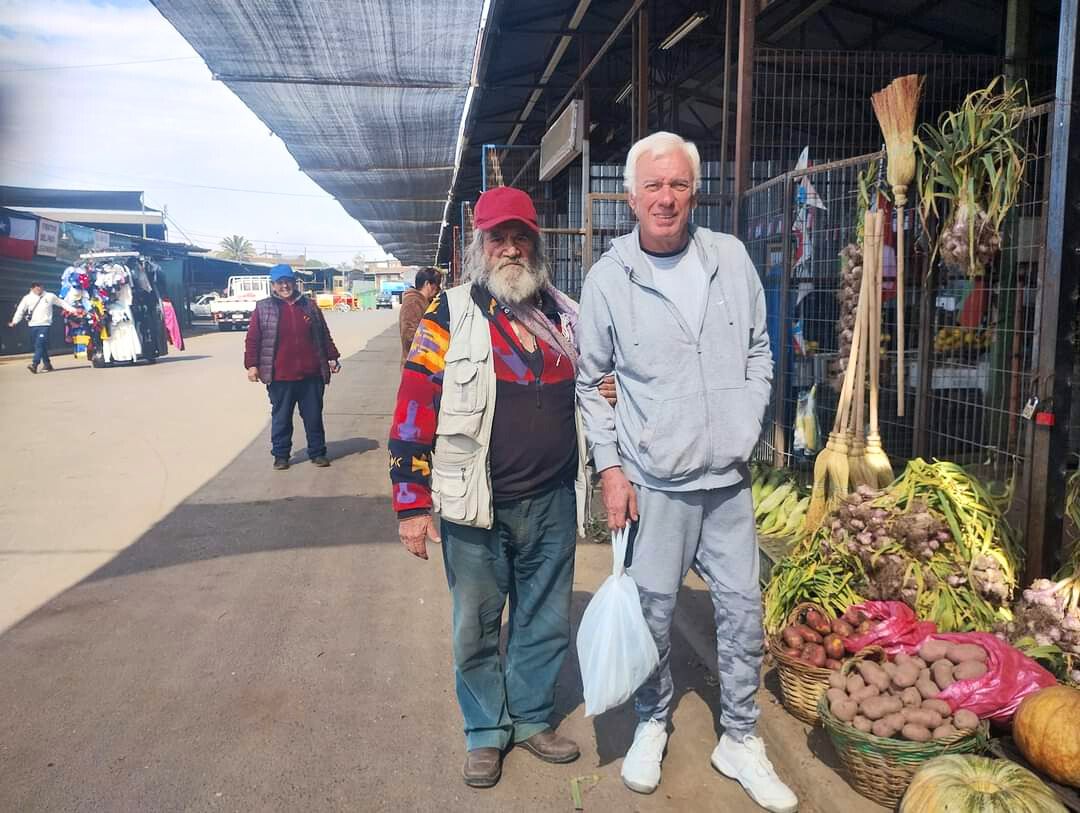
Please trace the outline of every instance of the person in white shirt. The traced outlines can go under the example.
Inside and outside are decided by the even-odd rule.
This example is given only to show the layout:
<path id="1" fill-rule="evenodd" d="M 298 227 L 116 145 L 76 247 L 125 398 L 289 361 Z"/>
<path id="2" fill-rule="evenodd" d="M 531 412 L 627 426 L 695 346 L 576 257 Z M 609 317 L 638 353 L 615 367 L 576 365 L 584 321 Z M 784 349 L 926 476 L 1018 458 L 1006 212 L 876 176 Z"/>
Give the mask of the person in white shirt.
<path id="1" fill-rule="evenodd" d="M 46 291 L 40 282 L 32 282 L 29 293 L 22 298 L 8 326 L 14 328 L 25 318 L 28 323 L 34 350 L 32 362 L 27 366 L 30 372 L 36 374 L 40 363 L 46 372 L 54 370 L 48 352 L 48 334 L 53 318 L 53 307 L 59 307 L 69 313 L 82 314 L 81 310 L 71 306 L 55 295 Z"/>

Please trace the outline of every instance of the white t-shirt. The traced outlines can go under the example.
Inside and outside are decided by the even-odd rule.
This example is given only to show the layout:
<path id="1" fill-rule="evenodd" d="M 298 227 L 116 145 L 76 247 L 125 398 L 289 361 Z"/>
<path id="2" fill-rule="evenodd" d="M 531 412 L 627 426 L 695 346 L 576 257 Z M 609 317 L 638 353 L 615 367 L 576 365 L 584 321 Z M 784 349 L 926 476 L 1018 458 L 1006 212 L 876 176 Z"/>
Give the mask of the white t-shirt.
<path id="1" fill-rule="evenodd" d="M 651 267 L 655 288 L 674 304 L 695 337 L 699 336 L 707 298 L 707 280 L 704 268 L 696 251 L 692 251 L 689 243 L 683 251 L 670 255 L 657 255 L 643 250 L 643 254 Z"/>

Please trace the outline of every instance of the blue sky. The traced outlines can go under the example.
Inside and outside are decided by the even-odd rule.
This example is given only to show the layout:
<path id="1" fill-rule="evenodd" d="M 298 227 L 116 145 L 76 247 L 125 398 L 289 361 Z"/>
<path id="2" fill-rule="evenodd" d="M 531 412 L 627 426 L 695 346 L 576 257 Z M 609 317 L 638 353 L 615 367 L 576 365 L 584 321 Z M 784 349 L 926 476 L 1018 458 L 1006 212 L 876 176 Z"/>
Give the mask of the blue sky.
<path id="1" fill-rule="evenodd" d="M 143 189 L 147 205 L 168 209 L 170 237 L 214 248 L 224 235 L 241 234 L 263 247 L 298 256 L 306 247 L 309 256 L 337 264 L 361 251 L 374 260 L 385 256 L 360 224 L 299 170 L 283 144 L 223 84 L 214 81 L 200 57 L 147 0 L 0 0 L 0 184 L 81 189 Z"/>

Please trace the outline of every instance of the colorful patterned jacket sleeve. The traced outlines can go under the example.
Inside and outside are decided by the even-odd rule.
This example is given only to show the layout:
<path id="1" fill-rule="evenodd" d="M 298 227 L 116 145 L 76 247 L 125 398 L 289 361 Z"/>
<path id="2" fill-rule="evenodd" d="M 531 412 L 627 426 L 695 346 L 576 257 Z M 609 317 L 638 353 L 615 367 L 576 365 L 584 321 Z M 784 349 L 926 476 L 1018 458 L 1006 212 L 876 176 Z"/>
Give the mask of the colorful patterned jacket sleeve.
<path id="1" fill-rule="evenodd" d="M 390 477 L 393 488 L 393 505 L 400 518 L 431 512 L 432 504 L 430 481 L 431 458 L 442 391 L 445 357 L 449 343 L 449 307 L 441 294 L 434 299 L 421 320 L 403 368 L 388 444 L 390 459 Z"/>

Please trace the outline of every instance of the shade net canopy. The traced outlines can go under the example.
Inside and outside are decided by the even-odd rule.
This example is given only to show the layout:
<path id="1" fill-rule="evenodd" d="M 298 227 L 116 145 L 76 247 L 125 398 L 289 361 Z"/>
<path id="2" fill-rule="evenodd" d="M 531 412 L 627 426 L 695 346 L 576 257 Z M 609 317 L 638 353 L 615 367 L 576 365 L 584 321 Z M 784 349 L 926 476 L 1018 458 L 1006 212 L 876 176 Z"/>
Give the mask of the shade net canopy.
<path id="1" fill-rule="evenodd" d="M 303 171 L 340 202 L 348 213 L 362 223 L 383 248 L 410 265 L 434 262 L 446 203 L 454 173 L 458 133 L 469 85 L 484 0 L 447 0 L 405 3 L 393 0 L 214 0 L 151 0 L 158 9 L 204 59 L 216 78 L 224 82 L 284 143 Z"/>

